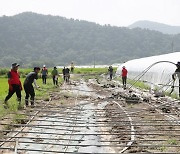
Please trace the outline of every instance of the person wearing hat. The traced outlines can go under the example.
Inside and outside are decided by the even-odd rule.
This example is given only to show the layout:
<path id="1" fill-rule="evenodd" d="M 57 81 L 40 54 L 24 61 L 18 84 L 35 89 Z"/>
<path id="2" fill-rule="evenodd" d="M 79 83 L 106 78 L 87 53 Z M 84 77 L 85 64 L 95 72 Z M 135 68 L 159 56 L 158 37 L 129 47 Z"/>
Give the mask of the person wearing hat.
<path id="1" fill-rule="evenodd" d="M 48 68 L 47 70 L 46 65 L 43 65 L 43 67 L 41 71 L 43 84 L 46 84 L 46 81 L 48 73 Z"/>
<path id="2" fill-rule="evenodd" d="M 40 87 L 38 85 L 37 87 L 36 81 L 38 78 L 38 74 L 40 71 L 40 67 L 34 67 L 34 71 L 29 73 L 26 77 L 25 81 L 24 82 L 24 89 L 26 94 L 25 98 L 25 102 L 26 108 L 29 104 L 29 96 L 31 96 L 30 100 L 31 104 L 31 107 L 35 107 L 34 106 L 35 93 L 34 88 L 32 84 L 33 82 L 36 88 Z"/>
<path id="3" fill-rule="evenodd" d="M 180 62 L 177 62 L 176 66 L 177 68 L 173 74 L 172 75 L 173 80 L 175 81 L 177 76 L 179 80 L 179 98 L 180 96 Z M 174 87 L 173 86 L 173 88 L 174 88 Z"/>
<path id="4" fill-rule="evenodd" d="M 4 102 L 4 108 L 7 108 L 8 106 L 7 102 L 12 96 L 15 92 L 16 92 L 18 103 L 19 101 L 19 105 L 18 108 L 21 107 L 21 95 L 22 85 L 20 80 L 20 76 L 18 72 L 18 68 L 20 65 L 16 63 L 13 63 L 11 69 L 8 73 L 8 78 L 9 90 L 8 94 L 5 99 Z"/>
<path id="5" fill-rule="evenodd" d="M 56 67 L 55 66 L 52 72 L 51 72 L 53 80 L 53 84 L 57 86 L 58 84 L 58 75 L 59 75 L 58 71 Z"/>
<path id="6" fill-rule="evenodd" d="M 122 70 L 121 77 L 122 75 L 123 88 L 126 89 L 126 85 L 127 75 L 128 72 L 126 68 L 125 67 L 124 65 L 122 68 Z"/>

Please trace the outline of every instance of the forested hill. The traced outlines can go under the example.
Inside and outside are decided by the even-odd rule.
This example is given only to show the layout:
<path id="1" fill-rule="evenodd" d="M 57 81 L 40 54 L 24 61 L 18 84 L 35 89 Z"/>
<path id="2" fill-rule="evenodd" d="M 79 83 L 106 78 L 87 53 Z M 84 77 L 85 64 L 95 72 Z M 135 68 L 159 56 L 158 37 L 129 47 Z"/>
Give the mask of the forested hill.
<path id="1" fill-rule="evenodd" d="M 107 25 L 102 26 L 91 22 L 68 19 L 62 17 L 46 15 L 42 15 L 28 12 L 10 17 L 4 16 L 0 18 L 0 66 L 8 66 L 13 62 L 18 62 L 26 66 L 42 64 L 53 65 L 66 65 L 73 61 L 77 64 L 93 64 L 95 59 L 95 64 L 108 64 L 120 62 L 135 58 L 172 52 L 172 38 L 174 41 L 174 50 L 180 51 L 180 35 L 174 35 L 173 39 L 172 36 L 163 34 L 159 32 L 139 29 L 130 29 L 123 27 L 114 27 Z"/>

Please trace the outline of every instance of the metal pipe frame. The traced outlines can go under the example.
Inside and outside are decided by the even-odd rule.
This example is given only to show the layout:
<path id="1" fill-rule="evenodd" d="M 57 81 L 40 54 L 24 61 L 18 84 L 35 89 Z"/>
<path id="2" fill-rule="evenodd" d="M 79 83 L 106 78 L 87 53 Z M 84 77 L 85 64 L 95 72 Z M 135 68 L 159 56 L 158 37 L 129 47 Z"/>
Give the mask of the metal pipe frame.
<path id="1" fill-rule="evenodd" d="M 125 120 L 119 120 L 121 121 L 116 120 L 114 121 L 110 120 L 106 120 L 102 121 L 104 120 L 99 121 L 99 120 L 94 123 L 90 122 L 88 122 L 85 120 L 82 122 L 76 122 L 76 124 L 112 124 L 125 123 L 129 123 L 129 121 Z M 159 119 L 155 119 L 153 120 L 149 120 L 143 121 L 137 120 L 133 120 L 133 123 L 144 123 L 142 124 L 147 123 L 153 123 L 155 122 L 168 123 L 166 122 L 170 123 L 170 122 L 170 121 L 165 119 L 163 120 L 161 119 L 157 120 Z M 44 119 L 35 119 L 31 121 L 39 121 L 50 122 L 57 123 L 55 122 L 60 123 L 73 123 L 71 122 L 72 121 L 77 121 L 79 120 L 74 120 L 68 121 L 52 120 L 46 119 L 42 120 Z M 15 120 L 29 120 L 26 118 L 18 118 Z M 11 118 L 3 118 L 3 120 L 6 119 L 10 119 L 14 120 Z M 171 122 L 176 122 L 178 121 L 176 120 L 172 120 Z"/>
<path id="2" fill-rule="evenodd" d="M 26 143 L 33 144 L 40 144 L 51 145 L 64 146 L 68 146 L 83 147 L 93 146 L 98 147 L 125 147 L 128 145 L 123 145 L 119 144 L 117 145 L 101 144 L 93 144 L 95 145 L 91 144 L 63 144 L 59 143 L 45 142 L 40 142 L 36 143 L 38 142 L 26 141 L 18 141 L 18 143 L 23 144 L 28 144 Z M 142 145 L 138 145 L 138 147 L 164 147 L 162 146 L 169 147 L 180 147 L 180 145 L 176 145 L 164 144 L 157 145 L 147 144 L 146 145 L 140 144 Z M 130 145 L 127 147 L 137 147 L 137 145 Z M 15 141 L 5 141 L 10 143 L 11 142 L 11 143 Z M 4 141 L 5 140 L 0 140 L 0 142 L 5 142 Z"/>
<path id="3" fill-rule="evenodd" d="M 70 134 L 58 133 L 49 132 L 43 133 L 45 132 L 28 131 L 17 131 L 7 130 L 4 130 L 0 131 L 1 132 L 10 132 L 19 133 L 34 134 L 51 134 L 63 136 L 69 136 Z M 129 135 L 132 133 L 130 132 L 128 133 L 123 133 L 125 134 L 119 133 L 91 133 L 83 134 L 81 133 L 71 134 L 72 136 L 79 136 L 77 135 L 82 136 L 86 135 L 91 136 L 99 136 L 97 135 L 101 136 L 106 135 L 106 136 L 111 135 L 109 136 L 116 135 Z M 180 136 L 180 134 L 175 134 L 159 133 L 137 133 L 136 131 L 136 135 L 152 135 L 167 136 L 175 136 L 173 137 L 177 136 Z"/>

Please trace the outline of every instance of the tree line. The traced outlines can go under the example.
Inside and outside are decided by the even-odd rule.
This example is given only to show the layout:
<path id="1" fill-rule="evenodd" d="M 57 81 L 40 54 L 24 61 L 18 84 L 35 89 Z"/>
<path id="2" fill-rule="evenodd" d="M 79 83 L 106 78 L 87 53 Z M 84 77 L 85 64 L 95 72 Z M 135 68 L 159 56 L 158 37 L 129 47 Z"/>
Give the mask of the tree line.
<path id="1" fill-rule="evenodd" d="M 63 17 L 47 15 L 43 15 L 30 12 L 26 12 L 13 16 L 6 16 L 0 17 L 0 67 L 6 67 L 11 65 L 11 63 L 16 62 L 20 63 L 23 67 L 32 67 L 36 65 L 41 65 L 46 64 L 47 66 L 62 65 L 67 65 L 72 61 L 79 65 L 88 64 L 104 64 L 121 63 L 131 59 L 168 53 L 172 52 L 172 41 L 173 43 L 173 51 L 180 51 L 180 35 L 168 35 L 155 31 L 137 28 L 131 29 L 124 27 L 119 27 L 108 25 L 101 25 L 91 22 L 80 20 L 68 19 Z"/>

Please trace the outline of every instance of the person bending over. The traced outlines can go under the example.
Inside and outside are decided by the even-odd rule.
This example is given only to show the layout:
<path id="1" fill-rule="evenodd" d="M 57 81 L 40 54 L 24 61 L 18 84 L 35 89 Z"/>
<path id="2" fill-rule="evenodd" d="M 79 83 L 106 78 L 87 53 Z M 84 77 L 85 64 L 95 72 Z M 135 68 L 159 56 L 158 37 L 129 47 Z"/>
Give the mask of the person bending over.
<path id="1" fill-rule="evenodd" d="M 35 107 L 34 106 L 35 93 L 34 88 L 32 84 L 34 83 L 35 87 L 37 88 L 40 86 L 37 86 L 36 81 L 38 78 L 38 73 L 40 72 L 40 68 L 38 67 L 34 67 L 34 71 L 29 73 L 26 78 L 24 82 L 24 89 L 26 94 L 25 99 L 25 103 L 26 107 L 28 106 L 29 102 L 29 95 L 30 97 L 31 107 Z"/>

